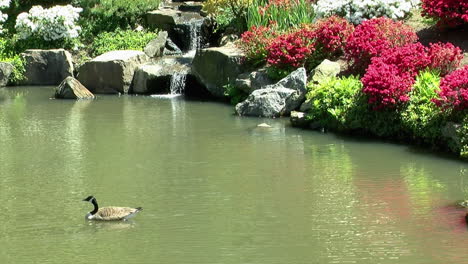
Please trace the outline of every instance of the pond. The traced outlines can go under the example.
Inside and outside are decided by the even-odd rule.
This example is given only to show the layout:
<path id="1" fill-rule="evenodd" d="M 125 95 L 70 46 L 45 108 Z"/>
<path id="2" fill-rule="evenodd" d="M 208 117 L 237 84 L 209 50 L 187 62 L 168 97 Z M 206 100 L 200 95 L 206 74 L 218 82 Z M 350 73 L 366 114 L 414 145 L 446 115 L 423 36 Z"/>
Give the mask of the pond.
<path id="1" fill-rule="evenodd" d="M 287 118 L 273 119 L 236 117 L 231 106 L 219 103 L 139 96 L 100 96 L 94 101 L 53 100 L 53 87 L 0 88 L 0 219 L 0 263 L 104 263 L 225 264 L 394 263 L 468 263 L 468 230 L 464 220 L 465 211 L 454 206 L 456 200 L 468 198 L 468 163 L 419 150 L 413 147 L 368 140 L 360 140 L 293 128 Z M 129 222 L 88 222 L 83 218 L 93 207 L 81 200 L 89 195 L 94 195 L 102 206 L 141 206 L 144 210 Z M 268 123 L 272 128 L 256 127 L 263 122 Z"/>

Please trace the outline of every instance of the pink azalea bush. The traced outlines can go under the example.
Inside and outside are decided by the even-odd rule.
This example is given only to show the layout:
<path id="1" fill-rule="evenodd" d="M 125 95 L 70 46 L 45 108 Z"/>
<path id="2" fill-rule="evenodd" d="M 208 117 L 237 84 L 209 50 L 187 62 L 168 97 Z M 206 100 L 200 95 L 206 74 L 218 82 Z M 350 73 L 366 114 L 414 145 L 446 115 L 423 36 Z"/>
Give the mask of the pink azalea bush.
<path id="1" fill-rule="evenodd" d="M 364 86 L 362 92 L 368 96 L 368 103 L 374 106 L 374 109 L 393 108 L 398 104 L 409 100 L 408 94 L 411 90 L 411 87 L 415 80 L 414 76 L 409 72 L 403 71 L 395 64 L 389 64 L 379 58 L 373 58 L 372 63 L 368 68 L 366 73 L 361 80 Z"/>
<path id="2" fill-rule="evenodd" d="M 438 42 L 440 43 L 431 43 L 428 52 L 428 56 L 431 62 L 429 66 L 430 68 L 435 69 L 439 71 L 441 76 L 444 76 L 451 72 L 457 68 L 458 68 L 464 56 L 460 48 L 455 46 L 450 43 L 444 43 Z"/>
<path id="3" fill-rule="evenodd" d="M 370 19 L 357 26 L 347 41 L 345 49 L 345 54 L 347 59 L 356 70 L 360 71 L 365 70 L 370 63 L 372 57 L 380 56 L 384 50 L 416 42 L 419 39 L 413 29 L 409 26 L 405 25 L 401 22 L 397 22 L 385 17 L 380 18 Z"/>
<path id="4" fill-rule="evenodd" d="M 327 18 L 321 19 L 316 22 L 313 27 L 313 36 L 316 42 L 317 50 L 324 54 L 322 57 L 333 56 L 338 56 L 343 54 L 346 41 L 353 32 L 355 27 L 345 19 L 341 17 L 337 16 L 332 16 Z"/>
<path id="5" fill-rule="evenodd" d="M 266 59 L 267 55 L 267 48 L 273 41 L 277 37 L 277 33 L 270 27 L 258 26 L 260 27 L 252 26 L 249 31 L 244 32 L 241 36 L 240 47 L 244 52 L 248 61 L 255 65 L 264 63 Z"/>
<path id="6" fill-rule="evenodd" d="M 423 16 L 430 17 L 434 17 L 439 19 L 439 25 L 455 26 L 468 23 L 468 1 L 464 0 L 422 0 L 422 5 L 423 13 L 422 11 Z"/>
<path id="7" fill-rule="evenodd" d="M 462 68 L 454 71 L 446 76 L 441 80 L 440 87 L 439 98 L 435 99 L 434 103 L 439 106 L 446 109 L 452 109 L 460 111 L 464 111 L 468 109 L 468 65 L 466 65 Z"/>
<path id="8" fill-rule="evenodd" d="M 280 36 L 273 40 L 273 41 L 267 48 L 268 53 L 267 58 L 268 64 L 279 69 L 287 69 L 296 68 L 304 66 L 315 50 L 315 43 L 313 37 L 313 32 L 307 26 L 300 29 Z"/>

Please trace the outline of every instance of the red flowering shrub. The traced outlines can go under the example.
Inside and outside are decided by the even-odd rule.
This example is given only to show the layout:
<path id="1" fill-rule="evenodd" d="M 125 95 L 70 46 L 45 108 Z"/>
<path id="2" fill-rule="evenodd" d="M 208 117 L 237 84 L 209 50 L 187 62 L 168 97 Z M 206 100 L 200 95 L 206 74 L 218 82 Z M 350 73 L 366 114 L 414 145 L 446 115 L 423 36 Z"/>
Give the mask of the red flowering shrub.
<path id="1" fill-rule="evenodd" d="M 279 69 L 288 69 L 301 67 L 305 65 L 307 60 L 315 50 L 315 44 L 313 38 L 313 32 L 307 28 L 303 28 L 296 31 L 277 37 L 267 48 L 268 51 L 267 62 L 271 65 Z"/>
<path id="2" fill-rule="evenodd" d="M 368 103 L 374 105 L 374 109 L 390 108 L 394 107 L 398 104 L 409 100 L 408 94 L 415 80 L 413 76 L 410 72 L 402 71 L 396 64 L 389 64 L 379 58 L 373 58 L 371 63 L 368 68 L 366 73 L 361 80 L 364 86 L 363 93 L 368 94 Z"/>
<path id="3" fill-rule="evenodd" d="M 456 70 L 446 76 L 441 80 L 440 87 L 439 98 L 435 99 L 434 102 L 437 105 L 444 108 L 449 108 L 463 111 L 468 109 L 468 64 L 464 68 Z"/>
<path id="4" fill-rule="evenodd" d="M 253 26 L 249 31 L 244 32 L 241 36 L 240 48 L 245 52 L 246 57 L 248 61 L 255 65 L 264 63 L 267 56 L 267 47 L 270 45 L 277 35 L 272 29 L 271 27 L 267 27 L 261 26 L 257 27 Z"/>
<path id="5" fill-rule="evenodd" d="M 400 47 L 396 47 L 383 52 L 380 57 L 375 58 L 375 60 L 380 60 L 387 64 L 396 65 L 400 72 L 409 72 L 413 77 L 417 75 L 419 71 L 424 69 L 430 65 L 431 61 L 427 54 L 427 48 L 422 45 L 421 43 L 417 42 L 418 43 L 413 43 Z M 374 60 L 371 61 L 374 63 Z"/>
<path id="6" fill-rule="evenodd" d="M 468 23 L 468 1 L 464 0 L 422 0 L 422 8 L 423 10 L 422 15 L 428 17 L 435 17 L 439 19 L 439 25 L 443 24 L 449 26 L 456 26 L 461 24 Z"/>
<path id="7" fill-rule="evenodd" d="M 383 51 L 394 47 L 403 46 L 407 44 L 416 42 L 419 39 L 413 29 L 409 26 L 405 25 L 401 22 L 397 22 L 385 17 L 381 17 L 368 20 L 357 26 L 347 41 L 345 49 L 345 54 L 347 58 L 352 64 L 355 69 L 362 71 L 370 64 L 372 57 L 381 55 Z"/>
<path id="8" fill-rule="evenodd" d="M 440 71 L 441 76 L 444 76 L 449 73 L 456 69 L 460 64 L 463 58 L 463 54 L 460 48 L 455 46 L 450 43 L 438 43 L 434 43 L 436 44 L 431 43 L 428 51 L 428 55 L 431 61 L 430 65 L 429 65 L 432 69 L 436 69 Z"/>
<path id="9" fill-rule="evenodd" d="M 342 54 L 347 40 L 354 30 L 354 26 L 345 19 L 337 16 L 332 16 L 327 18 L 321 19 L 316 22 L 313 27 L 313 33 L 316 43 L 317 47 L 317 51 L 323 53 L 323 57 L 331 57 Z"/>

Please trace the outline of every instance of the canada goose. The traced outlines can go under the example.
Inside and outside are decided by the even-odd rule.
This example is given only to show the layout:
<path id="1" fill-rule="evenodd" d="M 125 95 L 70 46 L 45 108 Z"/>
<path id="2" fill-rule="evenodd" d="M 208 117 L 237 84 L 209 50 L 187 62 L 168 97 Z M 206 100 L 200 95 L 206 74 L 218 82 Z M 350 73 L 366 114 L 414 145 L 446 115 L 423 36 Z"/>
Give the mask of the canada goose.
<path id="1" fill-rule="evenodd" d="M 107 207 L 99 208 L 97 201 L 95 197 L 91 195 L 82 200 L 92 203 L 94 206 L 94 210 L 86 214 L 85 218 L 88 220 L 99 220 L 106 221 L 123 220 L 125 221 L 132 217 L 137 213 L 141 211 L 142 207 L 133 208 L 125 207 Z"/>

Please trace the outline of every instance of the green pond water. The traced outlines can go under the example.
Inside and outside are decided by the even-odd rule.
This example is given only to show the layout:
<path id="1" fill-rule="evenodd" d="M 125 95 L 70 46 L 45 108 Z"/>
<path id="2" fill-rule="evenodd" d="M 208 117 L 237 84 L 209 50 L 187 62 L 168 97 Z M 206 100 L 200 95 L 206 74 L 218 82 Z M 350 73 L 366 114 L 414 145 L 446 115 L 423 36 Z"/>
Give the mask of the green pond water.
<path id="1" fill-rule="evenodd" d="M 468 198 L 468 167 L 466 163 L 408 146 L 346 138 L 335 135 L 292 128 L 287 119 L 258 119 L 233 116 L 232 106 L 210 102 L 188 101 L 181 98 L 167 99 L 138 96 L 100 96 L 94 101 L 52 100 L 53 87 L 0 88 L 0 263 L 130 263 L 209 264 L 412 263 L 430 264 L 453 263 L 468 263 L 468 229 L 464 221 L 465 210 L 453 206 L 456 200 Z M 80 201 L 88 195 L 95 195 L 101 206 L 142 206 L 144 210 L 129 222 L 87 222 L 83 216 L 92 209 L 91 204 Z M 263 122 L 270 124 L 271 128 L 256 127 Z"/>

